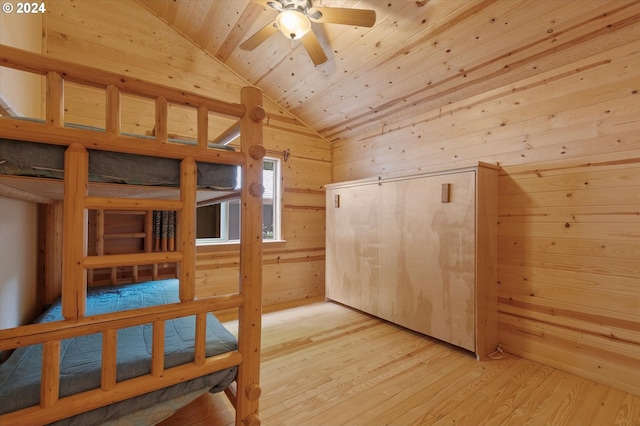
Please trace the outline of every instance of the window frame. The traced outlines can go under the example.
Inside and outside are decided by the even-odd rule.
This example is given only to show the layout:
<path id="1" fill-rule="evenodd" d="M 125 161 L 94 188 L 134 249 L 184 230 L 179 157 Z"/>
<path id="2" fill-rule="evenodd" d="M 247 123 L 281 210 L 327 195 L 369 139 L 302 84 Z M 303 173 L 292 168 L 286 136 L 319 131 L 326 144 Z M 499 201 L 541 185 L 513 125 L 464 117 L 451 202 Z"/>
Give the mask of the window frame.
<path id="1" fill-rule="evenodd" d="M 273 175 L 273 196 L 271 203 L 273 207 L 273 238 L 265 238 L 263 233 L 263 243 L 283 242 L 282 233 L 282 159 L 274 157 L 264 156 L 263 161 L 274 162 Z M 239 244 L 239 239 L 229 239 L 229 218 L 230 202 L 234 201 L 238 201 L 241 197 L 236 197 L 223 200 L 217 203 L 215 202 L 209 205 L 220 204 L 220 237 L 196 238 L 196 246 L 219 245 L 230 245 Z M 239 179 L 240 185 L 242 184 L 240 172 L 240 168 L 238 168 Z M 263 199 L 263 209 L 265 204 Z M 239 185 L 236 189 L 240 189 Z M 265 171 L 263 165 L 263 172 Z"/>

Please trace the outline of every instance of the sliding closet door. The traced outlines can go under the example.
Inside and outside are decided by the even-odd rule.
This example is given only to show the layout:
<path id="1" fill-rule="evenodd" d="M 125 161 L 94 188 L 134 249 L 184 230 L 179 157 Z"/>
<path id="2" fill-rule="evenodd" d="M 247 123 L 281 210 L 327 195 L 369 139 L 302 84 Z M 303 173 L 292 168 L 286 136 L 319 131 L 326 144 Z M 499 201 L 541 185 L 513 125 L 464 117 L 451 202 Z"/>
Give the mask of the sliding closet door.
<path id="1" fill-rule="evenodd" d="M 406 327 L 471 350 L 475 350 L 475 277 L 474 273 L 475 243 L 475 171 L 462 172 L 386 182 L 381 185 L 382 223 L 385 228 L 381 246 L 381 271 L 380 278 L 384 292 L 383 298 L 391 302 L 383 306 L 379 316 Z"/>
<path id="2" fill-rule="evenodd" d="M 333 184 L 327 187 L 326 293 L 329 298 L 411 329 L 475 352 L 481 360 L 496 349 L 497 343 L 497 279 L 496 274 L 498 167 L 482 164 L 477 167 L 411 175 L 399 175 Z"/>
<path id="3" fill-rule="evenodd" d="M 380 192 L 376 184 L 364 184 L 366 185 L 353 186 L 327 190 L 326 279 L 326 297 L 375 315 L 379 307 L 380 269 L 379 248 L 381 232 L 385 225 L 380 222 Z"/>

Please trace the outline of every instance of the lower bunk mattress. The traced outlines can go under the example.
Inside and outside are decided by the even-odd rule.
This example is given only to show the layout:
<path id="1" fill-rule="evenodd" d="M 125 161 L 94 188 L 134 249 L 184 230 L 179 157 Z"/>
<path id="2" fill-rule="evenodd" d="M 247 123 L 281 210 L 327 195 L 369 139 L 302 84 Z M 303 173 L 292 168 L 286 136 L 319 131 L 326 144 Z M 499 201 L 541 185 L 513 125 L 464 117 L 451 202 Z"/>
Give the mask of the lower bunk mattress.
<path id="1" fill-rule="evenodd" d="M 54 423 L 58 425 L 98 425 L 136 411 L 150 407 L 157 403 L 203 389 L 215 392 L 223 390 L 236 378 L 237 366 L 85 413 Z M 16 349 L 6 362 L 0 365 L 0 415 L 39 404 L 42 354 L 42 345 L 35 345 Z M 90 288 L 87 297 L 87 316 L 178 302 L 178 280 L 171 279 L 118 286 Z M 84 391 L 100 387 L 102 334 L 94 334 L 61 341 L 60 398 Z M 117 353 L 117 382 L 151 373 L 152 334 L 152 324 L 139 326 L 118 330 Z M 195 329 L 195 316 L 166 321 L 165 326 L 165 368 L 192 362 L 194 357 Z M 206 356 L 212 356 L 237 349 L 237 340 L 212 314 L 208 314 Z M 59 300 L 35 322 L 62 321 L 61 305 Z"/>

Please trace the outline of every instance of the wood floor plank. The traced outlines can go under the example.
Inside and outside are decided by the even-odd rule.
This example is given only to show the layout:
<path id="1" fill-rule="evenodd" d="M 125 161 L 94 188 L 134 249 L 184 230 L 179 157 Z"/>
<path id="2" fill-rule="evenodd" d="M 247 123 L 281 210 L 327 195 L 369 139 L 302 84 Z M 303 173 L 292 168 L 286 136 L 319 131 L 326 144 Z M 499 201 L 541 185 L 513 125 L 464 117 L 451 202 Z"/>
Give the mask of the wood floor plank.
<path id="1" fill-rule="evenodd" d="M 517 364 L 522 364 L 520 368 L 506 370 L 501 375 L 485 385 L 474 394 L 469 397 L 464 399 L 460 406 L 465 408 L 453 411 L 454 416 L 448 415 L 445 420 L 450 418 L 456 421 L 460 424 L 496 424 L 500 422 L 496 418 L 506 416 L 514 409 L 512 396 L 520 389 L 524 386 L 528 378 L 532 377 L 541 367 L 538 363 L 525 360 L 518 360 Z M 487 406 L 489 410 L 502 408 L 502 411 L 487 413 Z M 511 401 L 505 404 L 504 400 Z"/>
<path id="2" fill-rule="evenodd" d="M 436 422 L 441 422 L 445 424 L 476 424 L 466 417 L 473 415 L 475 410 L 484 403 L 491 393 L 496 391 L 512 378 L 520 376 L 531 365 L 529 361 L 519 358 L 514 361 L 507 358 L 501 362 L 491 362 L 482 375 L 465 385 L 459 384 L 453 388 L 453 393 L 445 398 L 437 398 L 438 404 L 433 404 L 428 410 L 424 410 L 420 417 L 416 418 L 403 416 L 398 419 L 399 424 L 432 424 Z M 482 391 L 486 388 L 487 392 Z"/>
<path id="3" fill-rule="evenodd" d="M 317 378 L 323 381 L 332 380 L 335 375 L 336 366 L 348 365 L 352 367 L 348 372 L 337 379 L 342 380 L 356 374 L 365 367 L 361 361 L 368 359 L 375 362 L 380 355 L 375 353 L 377 346 L 383 342 L 401 345 L 405 334 L 397 330 L 390 329 L 384 330 L 378 330 L 382 327 L 373 327 L 368 330 L 361 331 L 361 335 L 368 338 L 364 340 L 357 340 L 345 345 L 345 339 L 338 339 L 322 342 L 312 347 L 307 348 L 297 353 L 285 355 L 279 360 L 274 362 L 274 366 L 278 368 L 280 374 L 264 378 L 263 385 L 277 385 L 282 384 L 286 386 L 292 383 L 302 386 L 297 389 L 299 393 L 307 388 L 313 388 L 315 393 L 323 391 L 309 384 L 309 378 Z M 302 357 L 302 362 L 312 362 L 309 360 L 325 360 L 325 364 L 316 364 L 315 374 L 311 377 L 302 377 L 290 368 L 291 364 L 300 361 Z M 357 346 L 360 351 L 361 356 L 355 359 L 353 355 L 355 351 L 353 346 Z M 290 392 L 284 397 L 293 398 Z M 287 371 L 280 371 L 281 367 Z M 380 335 L 381 331 L 386 332 Z"/>
<path id="4" fill-rule="evenodd" d="M 504 397 L 500 400 L 495 402 L 495 404 L 489 404 L 482 410 L 478 410 L 476 416 L 478 419 L 478 424 L 500 424 L 506 420 L 511 414 L 531 396 L 553 371 L 553 368 L 534 363 L 533 365 L 537 365 L 537 369 L 530 374 L 524 381 L 515 384 L 513 388 L 509 387 L 505 389 Z"/>
<path id="5" fill-rule="evenodd" d="M 353 346 L 341 351 L 323 352 L 317 356 L 305 354 L 306 359 L 312 360 L 311 364 L 316 366 L 313 370 L 315 374 L 307 376 L 299 376 L 294 380 L 293 387 L 297 391 L 276 395 L 288 411 L 291 419 L 295 424 L 301 424 L 305 421 L 318 418 L 335 400 L 331 398 L 336 394 L 336 388 L 340 389 L 340 394 L 350 395 L 354 393 L 353 389 L 358 386 L 367 375 L 371 365 L 382 363 L 388 354 L 383 351 L 379 351 L 378 347 L 386 342 L 390 342 L 391 346 L 410 349 L 403 340 L 408 334 L 397 330 L 379 338 L 356 342 Z M 270 410 L 264 410 L 263 414 L 265 422 L 274 417 Z M 268 386 L 270 382 L 266 380 L 263 385 Z M 317 383 L 316 378 L 320 378 L 321 383 Z M 350 366 L 346 370 L 344 366 Z M 324 361 L 323 365 L 320 361 Z"/>
<path id="6" fill-rule="evenodd" d="M 456 387 L 462 387 L 484 373 L 472 365 L 467 358 L 455 357 L 452 353 L 452 356 L 446 359 L 447 365 L 431 370 L 437 372 L 431 375 L 431 382 L 421 388 L 416 392 L 402 400 L 398 401 L 396 405 L 378 413 L 376 417 L 369 424 L 402 424 L 398 422 L 406 418 L 418 418 L 425 412 L 427 412 L 454 393 L 453 389 Z M 422 381 L 422 377 L 416 375 L 413 380 Z M 443 380 L 444 375 L 447 379 Z"/>
<path id="7" fill-rule="evenodd" d="M 561 402 L 556 409 L 547 408 L 550 412 L 546 422 L 553 424 L 566 424 L 571 419 L 575 417 L 581 409 L 584 399 L 593 392 L 597 384 L 590 380 L 582 378 L 578 378 L 576 385 L 567 392 L 566 391 Z"/>
<path id="8" fill-rule="evenodd" d="M 411 354 L 411 367 L 402 370 L 395 375 L 391 375 L 385 372 L 380 375 L 385 380 L 378 380 L 375 385 L 349 399 L 342 398 L 339 404 L 334 404 L 332 408 L 334 414 L 332 418 L 319 424 L 330 426 L 336 424 L 343 424 L 364 425 L 378 423 L 382 423 L 378 416 L 391 413 L 396 407 L 401 406 L 414 395 L 432 386 L 443 371 L 451 372 L 462 367 L 465 362 L 461 359 L 458 363 L 452 353 L 443 353 L 439 347 L 427 346 L 423 352 Z M 439 374 L 429 374 L 429 371 L 437 371 Z"/>
<path id="9" fill-rule="evenodd" d="M 524 424 L 533 426 L 543 424 L 561 424 L 562 417 L 566 414 L 568 410 L 563 409 L 563 402 L 568 399 L 564 396 L 570 396 L 574 391 L 582 379 L 580 377 L 567 373 L 560 374 L 560 380 L 546 395 L 542 400 L 541 404 L 537 407 L 530 417 Z"/>
<path id="10" fill-rule="evenodd" d="M 566 374 L 558 370 L 553 370 L 540 386 L 536 392 L 515 410 L 504 423 L 505 425 L 514 426 L 519 426 L 529 421 L 536 411 L 552 393 L 555 388 L 562 383 L 562 381 Z"/>
<path id="11" fill-rule="evenodd" d="M 264 425 L 292 426 L 423 425 L 447 424 L 470 425 L 498 425 L 551 424 L 555 426 L 592 425 L 640 425 L 640 397 L 531 361 L 507 353 L 503 359 L 478 362 L 471 353 L 334 303 L 324 302 L 263 314 L 260 416 Z M 234 424 L 235 411 L 223 393 L 203 395 L 158 426 L 230 426 Z M 231 321 L 224 324 L 233 330 L 235 324 Z"/>
<path id="12" fill-rule="evenodd" d="M 621 425 L 636 425 L 640 424 L 640 405 L 640 396 L 628 395 L 626 396 L 626 397 L 621 406 L 614 423 Z"/>
<path id="13" fill-rule="evenodd" d="M 418 362 L 421 358 L 413 356 L 417 359 L 402 362 L 402 354 L 414 353 L 427 343 L 431 346 L 436 346 L 431 342 L 425 342 L 425 339 L 417 339 L 409 333 L 389 324 L 384 325 L 395 333 L 390 333 L 386 338 L 369 341 L 357 341 L 349 352 L 349 356 L 335 354 L 327 355 L 322 361 L 329 364 L 329 371 L 325 372 L 332 380 L 316 388 L 304 386 L 304 391 L 297 396 L 287 398 L 285 402 L 286 407 L 298 409 L 296 413 L 290 414 L 291 420 L 296 424 L 301 424 L 307 421 L 321 422 L 323 413 L 327 411 L 337 412 L 334 407 L 345 401 L 345 397 L 350 399 L 367 392 L 373 388 L 383 389 L 387 379 L 410 367 L 412 362 Z M 393 366 L 389 365 L 393 359 Z M 338 394 L 336 388 L 341 389 Z M 265 422 L 270 418 L 265 417 Z M 429 358 L 423 355 L 423 359 Z"/>
<path id="14" fill-rule="evenodd" d="M 597 416 L 597 414 L 602 408 L 602 406 L 611 388 L 608 386 L 601 384 L 596 384 L 590 394 L 584 398 L 572 420 L 572 424 L 591 424 L 593 419 Z"/>
<path id="15" fill-rule="evenodd" d="M 620 390 L 612 388 L 609 388 L 605 397 L 598 406 L 598 410 L 594 414 L 590 420 L 595 425 L 607 425 L 611 424 L 630 425 L 636 426 L 636 425 L 640 424 L 640 417 L 637 417 L 630 422 L 614 423 L 628 394 Z"/>

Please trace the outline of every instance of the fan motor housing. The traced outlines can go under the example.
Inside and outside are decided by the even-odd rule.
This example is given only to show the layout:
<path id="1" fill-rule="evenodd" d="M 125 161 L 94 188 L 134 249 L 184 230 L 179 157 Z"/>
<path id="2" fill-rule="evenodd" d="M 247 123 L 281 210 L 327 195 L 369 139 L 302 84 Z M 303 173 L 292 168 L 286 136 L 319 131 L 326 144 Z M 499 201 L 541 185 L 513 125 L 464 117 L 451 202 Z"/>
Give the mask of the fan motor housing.
<path id="1" fill-rule="evenodd" d="M 279 0 L 275 1 L 272 1 L 268 3 L 270 7 L 280 11 L 289 10 L 295 10 L 304 14 L 307 14 L 309 10 L 313 6 L 311 0 Z"/>

